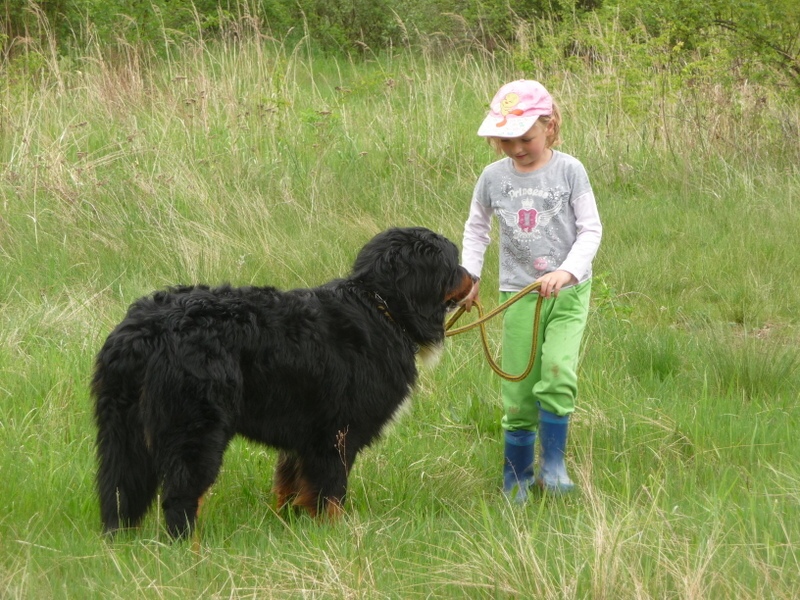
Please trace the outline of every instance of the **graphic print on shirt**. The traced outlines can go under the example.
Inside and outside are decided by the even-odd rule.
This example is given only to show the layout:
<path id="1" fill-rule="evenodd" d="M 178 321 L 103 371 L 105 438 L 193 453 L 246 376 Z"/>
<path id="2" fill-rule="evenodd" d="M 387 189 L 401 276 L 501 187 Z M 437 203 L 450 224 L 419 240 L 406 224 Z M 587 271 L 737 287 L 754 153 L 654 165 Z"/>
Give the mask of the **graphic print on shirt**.
<path id="1" fill-rule="evenodd" d="M 527 188 L 515 187 L 509 182 L 504 182 L 503 193 L 507 200 L 505 207 L 496 209 L 496 213 L 507 243 L 502 252 L 501 261 L 512 271 L 530 264 L 539 275 L 554 270 L 566 258 L 559 255 L 555 248 L 559 244 L 554 244 L 557 236 L 550 224 L 553 218 L 561 212 L 569 197 L 569 192 L 553 189 Z"/>

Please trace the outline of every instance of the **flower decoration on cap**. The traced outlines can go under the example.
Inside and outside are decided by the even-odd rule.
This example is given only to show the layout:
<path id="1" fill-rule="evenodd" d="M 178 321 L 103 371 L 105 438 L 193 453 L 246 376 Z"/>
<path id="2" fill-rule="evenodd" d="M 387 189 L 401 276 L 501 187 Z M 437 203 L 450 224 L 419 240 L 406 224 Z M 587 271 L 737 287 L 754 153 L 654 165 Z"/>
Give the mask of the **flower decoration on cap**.
<path id="1" fill-rule="evenodd" d="M 523 136 L 534 124 L 539 116 L 548 116 L 552 114 L 553 108 L 552 98 L 547 90 L 539 82 L 531 80 L 518 80 L 502 86 L 491 102 L 489 114 L 485 118 L 478 131 L 478 135 L 484 137 L 490 137 L 513 138 Z"/>

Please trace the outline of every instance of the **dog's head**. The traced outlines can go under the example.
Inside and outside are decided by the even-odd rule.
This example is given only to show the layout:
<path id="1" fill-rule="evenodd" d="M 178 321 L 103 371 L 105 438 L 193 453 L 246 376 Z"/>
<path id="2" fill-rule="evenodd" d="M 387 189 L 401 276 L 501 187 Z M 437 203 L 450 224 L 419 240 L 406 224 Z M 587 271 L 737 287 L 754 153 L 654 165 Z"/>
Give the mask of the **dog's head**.
<path id="1" fill-rule="evenodd" d="M 366 289 L 378 295 L 385 305 L 390 317 L 403 327 L 416 343 L 423 347 L 440 344 L 444 338 L 444 321 L 446 313 L 456 307 L 471 291 L 474 278 L 459 264 L 457 248 L 450 240 L 424 227 L 389 229 L 377 235 L 363 247 L 355 261 L 351 278 L 362 283 Z"/>

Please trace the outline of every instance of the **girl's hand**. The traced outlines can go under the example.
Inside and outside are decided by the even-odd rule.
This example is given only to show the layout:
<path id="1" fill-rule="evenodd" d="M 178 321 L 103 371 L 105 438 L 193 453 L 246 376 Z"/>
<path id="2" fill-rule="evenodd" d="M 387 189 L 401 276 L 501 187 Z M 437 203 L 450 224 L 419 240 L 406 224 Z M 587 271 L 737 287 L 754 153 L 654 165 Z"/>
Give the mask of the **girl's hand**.
<path id="1" fill-rule="evenodd" d="M 563 286 L 577 283 L 577 279 L 569 272 L 561 270 L 557 270 L 546 274 L 535 281 L 541 282 L 540 294 L 545 298 L 556 297 Z"/>
<path id="2" fill-rule="evenodd" d="M 464 307 L 467 312 L 471 311 L 472 306 L 474 301 L 478 299 L 480 283 L 480 280 L 477 280 L 473 285 L 472 289 L 462 302 Z"/>

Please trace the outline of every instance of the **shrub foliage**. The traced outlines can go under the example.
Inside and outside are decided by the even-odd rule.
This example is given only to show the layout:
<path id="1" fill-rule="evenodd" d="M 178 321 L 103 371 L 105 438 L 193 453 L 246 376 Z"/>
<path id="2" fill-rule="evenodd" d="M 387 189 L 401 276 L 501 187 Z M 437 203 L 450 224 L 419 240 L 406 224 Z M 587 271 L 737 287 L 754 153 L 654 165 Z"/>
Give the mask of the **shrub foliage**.
<path id="1" fill-rule="evenodd" d="M 378 51 L 409 45 L 450 49 L 478 48 L 489 50 L 525 46 L 519 59 L 541 65 L 542 61 L 569 58 L 591 64 L 608 58 L 609 46 L 647 58 L 652 65 L 663 66 L 665 48 L 671 66 L 692 71 L 696 77 L 733 72 L 742 78 L 768 80 L 800 89 L 800 4 L 793 0 L 710 0 L 700 3 L 680 0 L 520 0 L 512 4 L 504 0 L 245 0 L 121 0 L 111 3 L 104 0 L 3 0 L 0 32 L 3 66 L 39 67 L 42 61 L 30 56 L 44 47 L 63 55 L 90 44 L 110 50 L 119 45 L 139 45 L 162 54 L 185 38 L 195 39 L 234 38 L 255 34 L 289 42 L 304 39 L 320 50 L 337 52 Z"/>

